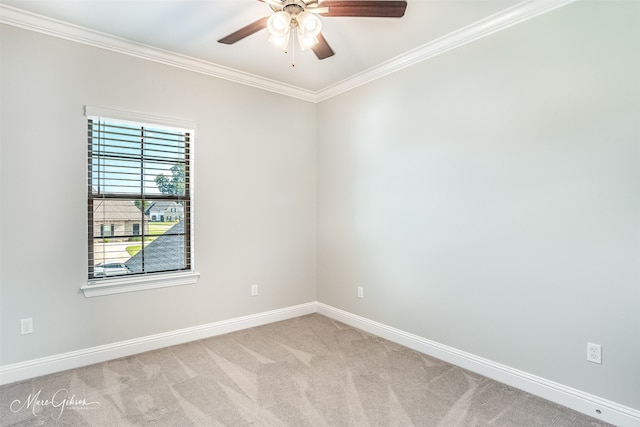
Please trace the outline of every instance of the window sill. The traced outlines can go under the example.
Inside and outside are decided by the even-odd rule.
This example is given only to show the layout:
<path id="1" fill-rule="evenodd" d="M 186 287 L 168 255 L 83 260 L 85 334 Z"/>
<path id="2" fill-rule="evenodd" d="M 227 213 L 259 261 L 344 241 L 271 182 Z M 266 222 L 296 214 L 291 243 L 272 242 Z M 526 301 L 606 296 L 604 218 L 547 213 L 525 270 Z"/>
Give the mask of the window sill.
<path id="1" fill-rule="evenodd" d="M 191 271 L 178 273 L 160 274 L 122 278 L 115 278 L 103 280 L 91 280 L 85 285 L 80 288 L 83 292 L 85 297 L 94 297 L 122 293 L 133 292 L 168 287 L 187 285 L 195 284 L 200 276 L 198 272 Z"/>

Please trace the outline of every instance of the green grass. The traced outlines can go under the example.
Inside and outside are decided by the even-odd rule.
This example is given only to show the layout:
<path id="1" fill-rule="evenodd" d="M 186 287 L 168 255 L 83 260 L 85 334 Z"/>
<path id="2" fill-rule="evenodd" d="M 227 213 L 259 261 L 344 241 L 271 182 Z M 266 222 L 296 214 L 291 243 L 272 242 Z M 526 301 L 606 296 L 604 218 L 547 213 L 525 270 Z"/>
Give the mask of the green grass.
<path id="1" fill-rule="evenodd" d="M 149 222 L 149 233 L 150 235 L 154 235 L 163 234 L 176 224 L 178 222 Z"/>
<path id="2" fill-rule="evenodd" d="M 133 245 L 125 248 L 126 250 L 129 254 L 132 257 L 142 250 L 142 245 Z"/>

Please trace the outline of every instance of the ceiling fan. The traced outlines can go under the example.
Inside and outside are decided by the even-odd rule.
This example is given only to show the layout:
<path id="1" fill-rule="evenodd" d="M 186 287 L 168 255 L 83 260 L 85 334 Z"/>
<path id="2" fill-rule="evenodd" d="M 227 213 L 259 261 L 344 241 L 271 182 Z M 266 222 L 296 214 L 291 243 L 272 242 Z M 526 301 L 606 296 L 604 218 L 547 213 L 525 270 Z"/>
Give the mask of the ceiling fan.
<path id="1" fill-rule="evenodd" d="M 317 15 L 328 17 L 403 17 L 407 6 L 407 1 L 365 0 L 329 0 L 325 1 L 313 0 L 258 0 L 268 4 L 274 13 L 270 16 L 265 16 L 217 41 L 226 44 L 233 44 L 261 30 L 266 28 L 270 35 L 269 43 L 286 52 L 288 48 L 291 34 L 298 40 L 301 50 L 312 49 L 318 58 L 322 60 L 334 55 L 333 51 L 321 33 L 322 24 Z"/>

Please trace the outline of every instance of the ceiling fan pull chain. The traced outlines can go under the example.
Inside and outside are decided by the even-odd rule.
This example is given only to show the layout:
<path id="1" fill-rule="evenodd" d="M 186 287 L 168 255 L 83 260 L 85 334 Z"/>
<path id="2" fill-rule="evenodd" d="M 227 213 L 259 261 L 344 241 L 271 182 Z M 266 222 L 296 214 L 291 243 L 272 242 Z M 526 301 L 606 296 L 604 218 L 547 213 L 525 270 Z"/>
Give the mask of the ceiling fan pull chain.
<path id="1" fill-rule="evenodd" d="M 292 67 L 295 67 L 295 48 L 296 30 L 292 31 L 293 35 L 291 48 L 292 52 Z M 293 25 L 292 26 L 293 28 Z"/>

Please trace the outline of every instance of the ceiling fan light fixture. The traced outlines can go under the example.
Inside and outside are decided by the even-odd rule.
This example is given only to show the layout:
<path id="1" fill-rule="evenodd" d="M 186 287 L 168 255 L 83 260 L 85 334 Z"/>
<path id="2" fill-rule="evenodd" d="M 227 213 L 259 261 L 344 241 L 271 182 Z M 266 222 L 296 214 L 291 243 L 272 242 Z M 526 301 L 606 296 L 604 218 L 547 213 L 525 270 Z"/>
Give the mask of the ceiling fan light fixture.
<path id="1" fill-rule="evenodd" d="M 319 39 L 316 37 L 312 37 L 304 36 L 302 32 L 303 31 L 298 30 L 297 37 L 300 48 L 303 51 L 307 50 L 311 48 L 312 48 L 319 43 Z"/>
<path id="2" fill-rule="evenodd" d="M 309 37 L 313 38 L 317 37 L 321 30 L 322 25 L 320 19 L 316 16 L 308 12 L 302 12 L 295 18 L 298 24 L 298 28 L 302 33 L 305 37 Z"/>
<path id="3" fill-rule="evenodd" d="M 291 17 L 288 13 L 280 11 L 274 14 L 268 19 L 267 24 L 267 29 L 270 34 L 274 37 L 281 38 L 288 36 L 290 30 L 291 22 Z"/>
<path id="4" fill-rule="evenodd" d="M 271 35 L 269 39 L 269 42 L 275 47 L 285 52 L 287 51 L 289 43 L 290 33 L 291 32 L 287 32 L 284 36 L 279 36 Z"/>

